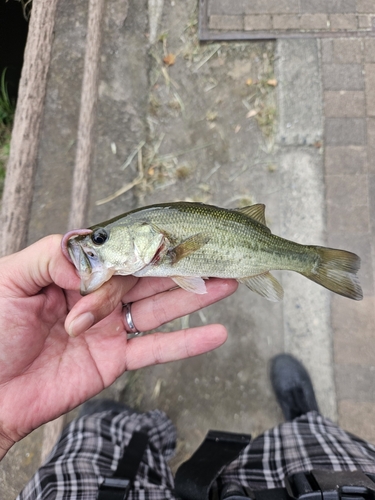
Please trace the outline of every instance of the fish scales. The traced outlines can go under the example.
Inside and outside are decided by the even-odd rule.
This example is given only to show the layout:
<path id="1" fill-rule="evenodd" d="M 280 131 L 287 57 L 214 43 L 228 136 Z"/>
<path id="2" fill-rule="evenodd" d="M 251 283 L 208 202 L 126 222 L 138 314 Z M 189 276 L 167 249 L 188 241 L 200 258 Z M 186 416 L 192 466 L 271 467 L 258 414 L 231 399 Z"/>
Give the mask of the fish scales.
<path id="1" fill-rule="evenodd" d="M 148 270 L 143 276 L 167 276 L 172 272 L 179 275 L 188 276 L 197 276 L 202 275 L 223 278 L 232 278 L 245 277 L 268 270 L 274 265 L 273 269 L 285 269 L 290 267 L 292 258 L 291 252 L 297 255 L 296 264 L 300 263 L 299 245 L 276 236 L 267 231 L 255 220 L 251 220 L 240 212 L 227 210 L 223 211 L 212 206 L 209 210 L 204 210 L 198 205 L 182 205 L 178 210 L 172 208 L 168 205 L 157 210 L 137 212 L 129 216 L 127 223 L 131 224 L 140 217 L 162 229 L 168 234 L 173 235 L 175 244 L 179 244 L 193 234 L 200 233 L 207 235 L 210 239 L 205 245 L 175 264 L 169 264 L 166 258 Z M 309 256 L 310 261 L 316 256 Z"/>
<path id="2" fill-rule="evenodd" d="M 137 209 L 86 229 L 68 232 L 63 239 L 63 250 L 66 256 L 72 260 L 81 275 L 81 293 L 89 293 L 99 287 L 114 274 L 159 277 L 169 276 L 181 287 L 196 293 L 206 293 L 203 278 L 213 277 L 224 278 L 234 278 L 244 283 L 252 290 L 271 300 L 281 300 L 283 293 L 282 287 L 268 271 L 275 270 L 285 270 L 296 271 L 315 282 L 341 295 L 357 300 L 362 299 L 362 291 L 356 274 L 360 266 L 359 256 L 347 251 L 297 243 L 272 234 L 266 224 L 263 205 L 255 205 L 238 209 L 228 209 L 197 203 L 180 202 L 154 205 Z"/>

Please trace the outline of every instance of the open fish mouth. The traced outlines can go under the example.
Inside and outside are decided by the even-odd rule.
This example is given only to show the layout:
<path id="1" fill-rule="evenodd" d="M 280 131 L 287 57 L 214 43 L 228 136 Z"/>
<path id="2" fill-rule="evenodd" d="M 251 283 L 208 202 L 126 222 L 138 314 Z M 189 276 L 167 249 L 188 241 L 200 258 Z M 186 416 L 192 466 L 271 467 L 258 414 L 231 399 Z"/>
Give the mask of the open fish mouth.
<path id="1" fill-rule="evenodd" d="M 85 249 L 81 238 L 92 233 L 92 230 L 84 229 L 86 230 L 75 230 L 71 231 L 64 236 L 62 242 L 62 252 L 74 265 L 81 280 L 80 291 L 81 295 L 86 295 L 98 289 L 102 284 L 110 279 L 114 273 L 114 271 L 106 267 L 99 259 L 95 252 L 90 248 Z M 76 241 L 74 238 L 78 237 Z"/>
<path id="2" fill-rule="evenodd" d="M 78 268 L 73 259 L 75 258 L 72 248 L 78 246 L 78 245 L 71 241 L 74 238 L 80 236 L 85 236 L 92 233 L 92 229 L 76 229 L 68 232 L 64 235 L 61 244 L 61 248 L 64 256 Z"/>

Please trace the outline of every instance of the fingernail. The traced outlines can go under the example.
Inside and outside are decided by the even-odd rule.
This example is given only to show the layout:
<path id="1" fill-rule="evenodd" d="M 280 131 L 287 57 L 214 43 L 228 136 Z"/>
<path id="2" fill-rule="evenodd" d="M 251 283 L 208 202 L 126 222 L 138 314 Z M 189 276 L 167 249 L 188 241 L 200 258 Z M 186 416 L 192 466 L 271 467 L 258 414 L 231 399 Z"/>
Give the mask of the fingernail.
<path id="1" fill-rule="evenodd" d="M 92 326 L 93 326 L 95 320 L 94 315 L 90 312 L 86 312 L 79 316 L 71 322 L 71 323 L 68 328 L 68 333 L 71 337 L 75 337 L 79 335 L 87 330 Z"/>

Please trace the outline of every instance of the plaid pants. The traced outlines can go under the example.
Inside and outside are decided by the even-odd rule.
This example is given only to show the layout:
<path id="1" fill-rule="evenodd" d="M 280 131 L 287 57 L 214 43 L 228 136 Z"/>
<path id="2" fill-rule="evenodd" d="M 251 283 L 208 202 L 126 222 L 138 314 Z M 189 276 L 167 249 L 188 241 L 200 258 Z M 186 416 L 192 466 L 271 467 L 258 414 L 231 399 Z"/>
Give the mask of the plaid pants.
<path id="1" fill-rule="evenodd" d="M 176 431 L 172 423 L 164 413 L 157 410 L 141 414 L 130 411 L 119 412 L 109 411 L 79 418 L 68 425 L 46 462 L 37 472 L 16 500 L 95 500 L 103 478 L 112 476 L 135 430 L 148 431 L 149 442 L 129 496 L 129 500 L 156 500 L 177 499 L 173 491 L 174 481 L 167 462 L 175 453 Z M 221 476 L 223 484 L 235 481 L 254 490 L 284 486 L 284 477 L 292 473 L 317 469 L 328 469 L 338 471 L 359 469 L 369 473 L 375 473 L 375 446 L 345 432 L 332 422 L 316 412 L 311 412 L 291 422 L 281 424 L 253 440 L 224 471 Z"/>

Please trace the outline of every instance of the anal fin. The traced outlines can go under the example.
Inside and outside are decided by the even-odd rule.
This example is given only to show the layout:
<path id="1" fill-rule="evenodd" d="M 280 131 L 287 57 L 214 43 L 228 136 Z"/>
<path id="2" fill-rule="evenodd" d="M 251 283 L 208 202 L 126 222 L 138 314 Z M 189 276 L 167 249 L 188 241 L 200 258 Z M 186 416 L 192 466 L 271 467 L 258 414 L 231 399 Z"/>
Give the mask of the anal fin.
<path id="1" fill-rule="evenodd" d="M 171 276 L 171 279 L 179 286 L 185 290 L 191 292 L 198 294 L 203 294 L 207 293 L 206 286 L 204 280 L 200 277 L 175 276 Z"/>
<path id="2" fill-rule="evenodd" d="M 255 292 L 269 300 L 275 302 L 282 300 L 284 293 L 282 286 L 272 274 L 268 272 L 254 276 L 238 279 L 237 281 L 244 284 L 251 290 Z"/>

